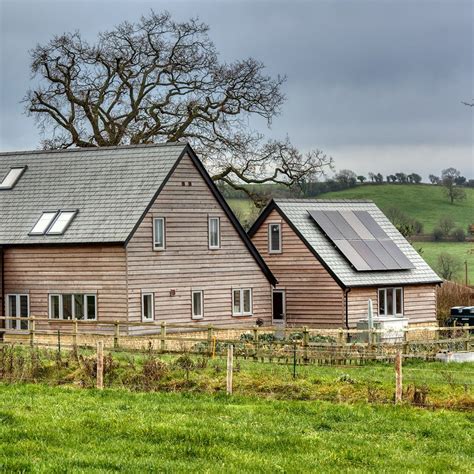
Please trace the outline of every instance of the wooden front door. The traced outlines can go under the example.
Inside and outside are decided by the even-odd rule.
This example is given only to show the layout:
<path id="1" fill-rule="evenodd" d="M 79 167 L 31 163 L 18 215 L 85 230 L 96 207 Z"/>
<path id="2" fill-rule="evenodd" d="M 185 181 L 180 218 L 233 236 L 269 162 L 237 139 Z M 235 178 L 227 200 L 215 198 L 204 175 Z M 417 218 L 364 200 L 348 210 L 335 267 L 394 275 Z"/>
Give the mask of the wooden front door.
<path id="1" fill-rule="evenodd" d="M 285 323 L 286 310 L 285 305 L 285 290 L 273 290 L 272 318 L 274 323 Z"/>

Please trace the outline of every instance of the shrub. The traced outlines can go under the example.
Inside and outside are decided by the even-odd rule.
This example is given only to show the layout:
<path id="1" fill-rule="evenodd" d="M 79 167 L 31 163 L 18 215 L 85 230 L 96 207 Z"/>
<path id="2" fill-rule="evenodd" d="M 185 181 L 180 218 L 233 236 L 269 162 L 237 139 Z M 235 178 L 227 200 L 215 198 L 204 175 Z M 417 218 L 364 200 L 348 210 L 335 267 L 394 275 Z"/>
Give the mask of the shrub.
<path id="1" fill-rule="evenodd" d="M 438 255 L 436 269 L 440 277 L 446 280 L 452 280 L 456 278 L 460 271 L 462 267 L 462 263 L 460 259 L 453 255 L 446 252 L 443 252 Z"/>
<path id="2" fill-rule="evenodd" d="M 466 234 L 464 230 L 461 228 L 456 228 L 452 233 L 453 238 L 457 241 L 460 242 L 464 242 L 466 238 Z"/>
<path id="3" fill-rule="evenodd" d="M 433 229 L 433 240 L 436 241 L 440 241 L 442 240 L 444 236 L 444 232 L 439 227 L 435 227 L 437 228 Z"/>
<path id="4" fill-rule="evenodd" d="M 163 361 L 157 358 L 149 357 L 144 361 L 143 366 L 143 374 L 147 380 L 152 381 L 158 381 L 162 379 L 164 375 L 168 372 L 168 365 Z"/>
<path id="5" fill-rule="evenodd" d="M 443 236 L 448 236 L 451 231 L 454 227 L 455 223 L 452 217 L 448 215 L 445 215 L 440 218 L 438 222 L 438 228 L 443 232 Z"/>

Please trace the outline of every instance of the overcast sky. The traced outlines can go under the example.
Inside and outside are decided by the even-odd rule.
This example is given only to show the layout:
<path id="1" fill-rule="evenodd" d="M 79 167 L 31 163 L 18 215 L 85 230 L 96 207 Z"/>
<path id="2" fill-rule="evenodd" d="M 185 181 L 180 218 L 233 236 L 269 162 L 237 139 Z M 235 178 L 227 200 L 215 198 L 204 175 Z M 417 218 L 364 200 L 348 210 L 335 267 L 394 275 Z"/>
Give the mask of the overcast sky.
<path id="1" fill-rule="evenodd" d="M 179 20 L 197 16 L 211 26 L 211 35 L 223 59 L 229 60 L 251 56 L 263 61 L 271 74 L 285 74 L 288 78 L 284 88 L 287 100 L 281 114 L 268 131 L 270 137 L 289 137 L 301 149 L 319 148 L 334 157 L 337 169 L 350 168 L 361 174 L 379 170 L 384 174 L 400 171 L 421 173 L 424 178 L 448 166 L 454 166 L 470 177 L 474 177 L 473 132 L 473 108 L 462 105 L 460 101 L 473 99 L 473 1 L 449 0 L 354 0 L 310 1 L 176 0 L 169 2 L 52 0 L 0 0 L 0 147 L 1 151 L 38 148 L 40 136 L 33 120 L 24 115 L 21 100 L 30 83 L 28 51 L 38 43 L 45 43 L 52 35 L 79 29 L 87 39 L 93 40 L 99 31 L 110 28 L 124 20 L 133 21 L 152 8 L 156 11 L 167 9 Z"/>

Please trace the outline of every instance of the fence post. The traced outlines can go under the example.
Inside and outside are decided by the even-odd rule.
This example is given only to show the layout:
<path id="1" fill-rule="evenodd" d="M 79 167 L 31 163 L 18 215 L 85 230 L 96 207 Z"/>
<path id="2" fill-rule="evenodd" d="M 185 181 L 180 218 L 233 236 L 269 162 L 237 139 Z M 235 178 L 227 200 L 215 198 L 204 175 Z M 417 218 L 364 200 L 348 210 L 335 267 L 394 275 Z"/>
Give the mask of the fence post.
<path id="1" fill-rule="evenodd" d="M 120 328 L 119 322 L 117 319 L 114 324 L 114 348 L 117 349 L 119 348 Z"/>
<path id="2" fill-rule="evenodd" d="M 403 386 L 402 381 L 402 355 L 400 351 L 398 351 L 395 357 L 395 380 L 396 384 L 395 391 L 395 403 L 401 403 L 402 401 Z"/>
<path id="3" fill-rule="evenodd" d="M 253 332 L 254 348 L 254 355 L 253 353 L 254 360 L 257 360 L 258 356 L 258 351 L 259 347 L 258 340 L 258 328 L 257 326 L 253 328 Z"/>
<path id="4" fill-rule="evenodd" d="M 77 342 L 78 328 L 78 324 L 77 320 L 74 320 L 73 334 L 72 339 L 73 337 L 73 350 L 76 355 L 77 353 Z"/>
<path id="5" fill-rule="evenodd" d="M 212 352 L 213 336 L 213 328 L 212 326 L 208 326 L 207 332 L 208 330 L 207 337 L 207 341 L 208 355 L 211 356 L 212 356 Z"/>
<path id="6" fill-rule="evenodd" d="M 231 343 L 229 346 L 228 344 L 227 365 L 227 374 L 226 385 L 227 395 L 231 395 L 233 391 L 233 346 Z"/>
<path id="7" fill-rule="evenodd" d="M 97 389 L 103 389 L 103 341 L 98 341 L 97 344 L 97 376 L 96 383 Z"/>
<path id="8" fill-rule="evenodd" d="M 307 327 L 304 327 L 303 334 L 303 349 L 304 347 L 303 357 L 305 364 L 308 360 L 308 353 L 309 337 L 309 333 Z"/>
<path id="9" fill-rule="evenodd" d="M 165 352 L 166 348 L 166 323 L 164 320 L 162 323 L 161 321 L 160 340 L 160 350 L 161 352 Z"/>
<path id="10" fill-rule="evenodd" d="M 34 343 L 35 327 L 35 320 L 34 315 L 32 318 L 31 316 L 30 333 L 30 346 L 33 347 L 34 347 Z"/>

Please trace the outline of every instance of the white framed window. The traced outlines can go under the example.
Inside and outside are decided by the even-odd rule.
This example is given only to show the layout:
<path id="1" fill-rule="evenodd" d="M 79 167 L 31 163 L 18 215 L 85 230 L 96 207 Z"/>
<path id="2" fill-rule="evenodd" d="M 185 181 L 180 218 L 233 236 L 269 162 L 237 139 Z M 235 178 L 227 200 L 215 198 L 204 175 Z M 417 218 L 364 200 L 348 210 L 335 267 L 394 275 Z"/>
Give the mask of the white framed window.
<path id="1" fill-rule="evenodd" d="M 192 290 L 192 319 L 202 319 L 204 315 L 204 291 L 202 290 Z"/>
<path id="2" fill-rule="evenodd" d="M 208 222 L 208 231 L 209 249 L 214 250 L 220 248 L 220 217 L 209 217 Z"/>
<path id="3" fill-rule="evenodd" d="M 6 294 L 6 311 L 8 317 L 17 318 L 23 318 L 26 320 L 18 319 L 7 320 L 7 327 L 11 329 L 24 330 L 29 329 L 28 319 L 30 315 L 29 300 L 29 294 Z"/>
<path id="4" fill-rule="evenodd" d="M 165 250 L 166 242 L 166 222 L 164 217 L 157 217 L 153 219 L 153 250 L 160 251 Z"/>
<path id="5" fill-rule="evenodd" d="M 269 253 L 282 253 L 282 244 L 281 227 L 281 223 L 268 223 L 268 247 Z"/>
<path id="6" fill-rule="evenodd" d="M 252 288 L 241 288 L 237 289 L 232 289 L 232 316 L 251 316 L 253 313 L 253 307 Z"/>
<path id="7" fill-rule="evenodd" d="M 97 298 L 96 294 L 86 293 L 88 294 L 66 293 L 51 293 L 49 296 L 49 318 L 54 319 L 69 320 L 73 319 L 80 320 L 97 320 Z"/>
<path id="8" fill-rule="evenodd" d="M 403 288 L 399 287 L 395 287 L 391 288 L 382 288 L 378 289 L 378 306 L 379 310 L 378 312 L 380 316 L 403 316 L 404 312 L 403 292 Z"/>
<path id="9" fill-rule="evenodd" d="M 154 320 L 154 293 L 150 292 L 146 292 L 142 293 L 142 321 L 145 322 L 149 322 Z"/>
<path id="10" fill-rule="evenodd" d="M 15 166 L 17 167 L 12 167 L 0 182 L 0 190 L 8 190 L 13 188 L 20 178 L 23 173 L 26 169 L 26 166 Z"/>

